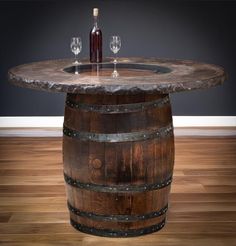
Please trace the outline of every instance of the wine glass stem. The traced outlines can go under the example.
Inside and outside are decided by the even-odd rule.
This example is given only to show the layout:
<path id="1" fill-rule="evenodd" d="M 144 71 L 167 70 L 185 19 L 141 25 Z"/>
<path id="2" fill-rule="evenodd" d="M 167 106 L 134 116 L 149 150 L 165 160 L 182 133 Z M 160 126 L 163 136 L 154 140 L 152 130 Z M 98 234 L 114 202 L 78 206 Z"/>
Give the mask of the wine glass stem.
<path id="1" fill-rule="evenodd" d="M 76 65 L 75 68 L 75 74 L 79 74 L 78 69 L 78 65 Z"/>
<path id="2" fill-rule="evenodd" d="M 77 54 L 75 54 L 75 63 L 79 62 L 77 60 Z"/>
<path id="3" fill-rule="evenodd" d="M 115 53 L 114 64 L 118 63 L 117 62 L 117 53 Z"/>

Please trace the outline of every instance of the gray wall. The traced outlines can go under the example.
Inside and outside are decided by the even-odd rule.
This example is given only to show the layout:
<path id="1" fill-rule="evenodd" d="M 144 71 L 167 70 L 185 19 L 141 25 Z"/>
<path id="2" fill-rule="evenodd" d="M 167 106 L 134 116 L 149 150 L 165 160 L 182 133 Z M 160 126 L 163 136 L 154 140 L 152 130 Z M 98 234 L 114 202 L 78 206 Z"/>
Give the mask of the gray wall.
<path id="1" fill-rule="evenodd" d="M 226 1 L 177 1 L 125 0 L 71 1 L 20 1 L 0 2 L 0 25 L 1 29 L 0 44 L 0 116 L 6 116 L 63 115 L 64 94 L 48 93 L 20 88 L 9 85 L 6 78 L 7 70 L 11 67 L 19 64 L 48 59 L 54 59 L 72 56 L 69 49 L 70 36 L 79 35 L 83 38 L 83 46 L 82 57 L 88 57 L 88 34 L 92 24 L 91 11 L 93 7 L 99 7 L 101 12 L 100 25 L 102 29 L 104 38 L 104 56 L 111 56 L 108 46 L 109 35 L 116 33 L 122 37 L 123 44 L 119 56 L 141 56 L 148 57 L 153 56 L 163 58 L 191 59 L 220 65 L 224 67 L 228 73 L 229 78 L 223 86 L 218 87 L 207 90 L 177 93 L 171 96 L 174 115 L 235 115 L 236 68 L 235 64 L 236 44 L 236 2 Z"/>

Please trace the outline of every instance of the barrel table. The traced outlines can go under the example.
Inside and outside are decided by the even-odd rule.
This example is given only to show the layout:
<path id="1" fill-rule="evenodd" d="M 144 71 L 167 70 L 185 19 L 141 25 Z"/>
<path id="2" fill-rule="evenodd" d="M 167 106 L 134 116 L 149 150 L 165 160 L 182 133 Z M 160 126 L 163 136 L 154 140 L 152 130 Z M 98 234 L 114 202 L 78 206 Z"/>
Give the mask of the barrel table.
<path id="1" fill-rule="evenodd" d="M 120 58 L 116 67 L 120 76 L 113 77 L 113 63 L 107 58 L 102 64 L 91 64 L 86 60 L 75 67 L 72 60 L 68 59 L 44 61 L 21 65 L 10 69 L 8 75 L 9 81 L 16 85 L 24 87 L 52 92 L 66 92 L 65 110 L 63 132 L 63 152 L 64 174 L 71 225 L 78 230 L 87 233 L 101 236 L 114 237 L 126 237 L 139 236 L 157 231 L 164 227 L 168 206 L 168 197 L 173 176 L 174 156 L 174 139 L 171 108 L 169 94 L 175 92 L 206 88 L 222 84 L 226 77 L 223 69 L 218 66 L 190 61 L 159 59 Z"/>

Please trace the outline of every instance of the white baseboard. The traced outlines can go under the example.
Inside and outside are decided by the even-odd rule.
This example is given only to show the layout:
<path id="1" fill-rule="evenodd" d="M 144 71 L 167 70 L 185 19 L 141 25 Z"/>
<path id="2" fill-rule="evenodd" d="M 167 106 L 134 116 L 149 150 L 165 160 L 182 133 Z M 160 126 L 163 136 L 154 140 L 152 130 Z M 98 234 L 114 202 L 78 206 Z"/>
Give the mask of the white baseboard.
<path id="1" fill-rule="evenodd" d="M 236 116 L 212 116 L 208 117 L 204 116 L 173 116 L 174 132 L 175 136 L 186 136 L 209 137 L 215 137 L 213 136 L 222 137 L 227 137 L 236 136 Z M 55 117 L 0 117 L 0 137 L 62 137 L 63 116 L 57 116 Z"/>
<path id="2" fill-rule="evenodd" d="M 236 127 L 236 116 L 173 116 L 173 123 L 174 127 Z"/>
<path id="3" fill-rule="evenodd" d="M 17 117 L 0 117 L 0 128 L 51 128 L 49 127 L 55 128 L 62 127 L 63 125 L 63 116 L 41 116 L 21 117 L 15 116 Z"/>
<path id="4" fill-rule="evenodd" d="M 0 117 L 0 128 L 51 128 L 49 127 L 56 128 L 61 128 L 63 125 L 63 116 L 34 116 L 32 117 Z M 236 116 L 173 116 L 173 123 L 174 127 L 236 127 Z"/>

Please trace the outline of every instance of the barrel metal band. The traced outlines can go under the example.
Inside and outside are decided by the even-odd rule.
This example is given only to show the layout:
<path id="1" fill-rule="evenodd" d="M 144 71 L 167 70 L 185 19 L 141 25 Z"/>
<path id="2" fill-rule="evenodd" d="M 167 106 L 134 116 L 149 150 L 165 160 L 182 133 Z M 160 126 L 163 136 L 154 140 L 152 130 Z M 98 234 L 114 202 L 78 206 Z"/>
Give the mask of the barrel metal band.
<path id="1" fill-rule="evenodd" d="M 158 100 L 139 103 L 124 104 L 112 105 L 104 105 L 88 104 L 79 102 L 75 102 L 68 97 L 67 97 L 66 101 L 66 105 L 71 108 L 87 111 L 110 114 L 121 113 L 126 113 L 142 111 L 149 109 L 161 107 L 166 104 L 169 103 L 169 98 L 170 97 L 166 96 L 165 97 L 157 99 Z"/>
<path id="2" fill-rule="evenodd" d="M 66 183 L 74 187 L 81 188 L 79 189 L 84 189 L 101 192 L 116 192 L 120 193 L 135 192 L 141 192 L 155 190 L 163 188 L 171 184 L 172 181 L 172 177 L 169 178 L 161 182 L 151 184 L 133 185 L 113 185 L 109 186 L 100 184 L 89 183 L 85 183 L 70 177 L 66 174 L 64 172 L 64 178 Z"/>
<path id="3" fill-rule="evenodd" d="M 121 142 L 138 141 L 142 141 L 155 138 L 165 137 L 173 133 L 173 129 L 172 124 L 169 124 L 169 125 L 165 127 L 147 131 L 132 132 L 126 133 L 105 134 L 100 133 L 84 132 L 80 132 L 69 128 L 64 125 L 63 130 L 64 135 L 81 140 L 82 141 L 86 141 L 107 142 Z"/>
<path id="4" fill-rule="evenodd" d="M 93 220 L 100 221 L 108 221 L 125 222 L 130 221 L 128 222 L 144 220 L 153 218 L 158 217 L 166 213 L 168 209 L 168 205 L 167 205 L 158 211 L 153 212 L 141 215 L 105 215 L 97 214 L 90 212 L 82 211 L 74 207 L 68 202 L 67 201 L 68 208 L 72 213 L 78 216 L 85 217 Z"/>
<path id="5" fill-rule="evenodd" d="M 87 226 L 74 221 L 73 219 L 70 219 L 71 225 L 76 229 L 82 232 L 100 236 L 111 237 L 131 237 L 140 236 L 146 234 L 152 233 L 157 231 L 164 227 L 165 223 L 165 219 L 160 222 L 160 223 L 147 227 L 136 229 L 123 230 L 107 229 L 100 229 L 92 227 L 89 227 Z"/>

